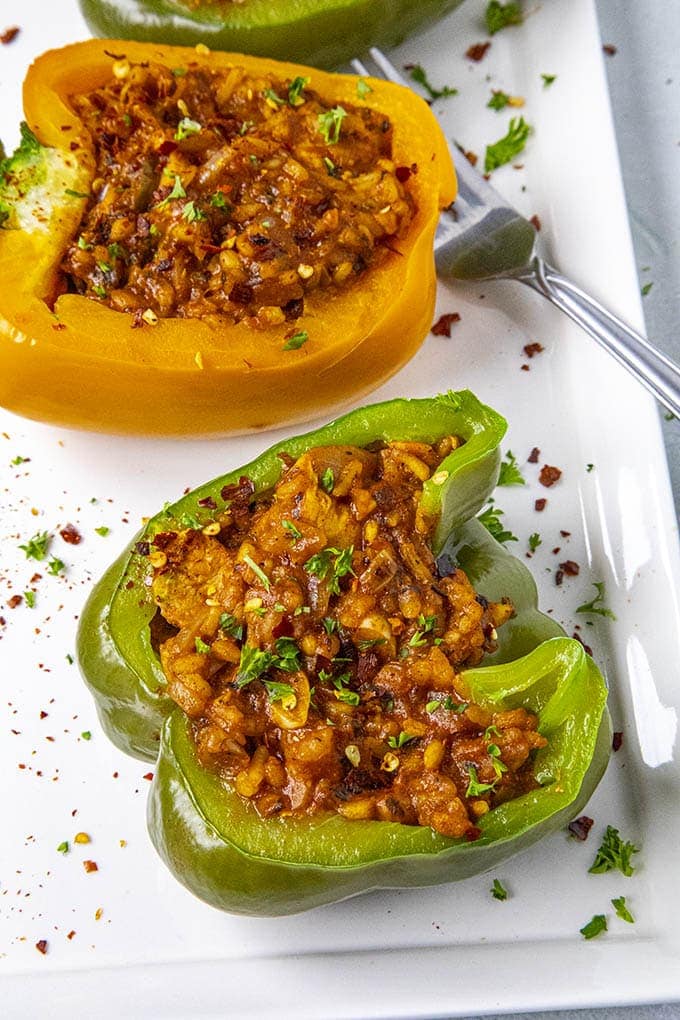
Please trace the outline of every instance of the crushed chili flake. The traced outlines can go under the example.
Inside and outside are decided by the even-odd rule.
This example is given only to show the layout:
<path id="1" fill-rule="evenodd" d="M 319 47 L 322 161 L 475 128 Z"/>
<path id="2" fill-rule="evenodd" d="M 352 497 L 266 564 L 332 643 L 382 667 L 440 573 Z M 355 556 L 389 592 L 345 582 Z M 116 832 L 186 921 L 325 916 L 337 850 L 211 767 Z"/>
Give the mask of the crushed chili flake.
<path id="1" fill-rule="evenodd" d="M 152 781 L 154 776 L 153 772 L 149 772 L 145 774 L 144 774 L 142 778 L 148 781 Z"/>
<path id="2" fill-rule="evenodd" d="M 541 231 L 541 222 L 539 216 L 535 214 L 531 216 L 529 221 L 534 227 L 537 232 Z"/>
<path id="3" fill-rule="evenodd" d="M 612 749 L 615 753 L 621 748 L 623 741 L 623 735 L 622 731 L 615 731 L 613 734 L 612 745 Z"/>
<path id="4" fill-rule="evenodd" d="M 48 940 L 42 939 L 35 944 L 35 948 L 43 955 L 47 954 L 48 948 Z"/>
<path id="5" fill-rule="evenodd" d="M 568 576 L 578 576 L 580 569 L 580 565 L 576 562 L 571 560 L 567 560 L 559 565 L 561 570 Z"/>
<path id="6" fill-rule="evenodd" d="M 95 861 L 89 860 L 84 860 L 83 865 L 86 873 L 90 873 L 98 871 L 98 867 Z"/>
<path id="7" fill-rule="evenodd" d="M 617 52 L 617 47 L 611 44 L 603 44 L 602 48 L 604 53 L 609 56 L 614 56 Z"/>
<path id="8" fill-rule="evenodd" d="M 82 536 L 76 527 L 69 522 L 64 528 L 60 530 L 60 535 L 67 544 L 76 545 L 82 541 Z"/>
<path id="9" fill-rule="evenodd" d="M 471 45 L 466 51 L 465 56 L 469 59 L 478 62 L 484 58 L 491 46 L 491 42 L 487 41 L 485 42 Z"/>
<path id="10" fill-rule="evenodd" d="M 20 32 L 19 26 L 11 26 L 4 30 L 0 35 L 0 44 L 4 45 L 11 44 Z"/>
<path id="11" fill-rule="evenodd" d="M 46 711 L 42 710 L 41 709 L 39 716 L 39 717 L 41 720 L 48 717 L 48 713 Z"/>
<path id="12" fill-rule="evenodd" d="M 543 498 L 535 500 L 534 509 L 538 512 L 542 512 L 547 504 L 547 499 Z"/>
<path id="13" fill-rule="evenodd" d="M 530 371 L 530 367 L 528 364 L 524 363 L 520 367 L 522 371 L 528 372 Z"/>
<path id="14" fill-rule="evenodd" d="M 580 643 L 588 655 L 593 655 L 592 649 L 589 645 L 585 643 L 579 634 L 575 630 L 572 634 L 572 637 Z"/>
<path id="15" fill-rule="evenodd" d="M 556 547 L 552 549 L 552 553 L 553 555 L 557 555 L 560 551 L 560 547 Z"/>
<path id="16" fill-rule="evenodd" d="M 464 151 L 464 156 L 472 166 L 476 166 L 478 162 L 478 158 L 479 158 L 477 154 L 471 150 L 466 150 L 468 151 Z"/>
<path id="17" fill-rule="evenodd" d="M 531 452 L 526 461 L 533 464 L 538 463 L 540 455 L 540 449 L 536 447 L 533 447 Z"/>
<path id="18" fill-rule="evenodd" d="M 75 930 L 71 930 L 66 936 L 69 941 L 73 939 L 76 935 L 76 931 Z"/>
<path id="19" fill-rule="evenodd" d="M 539 482 L 546 487 L 552 487 L 561 477 L 562 473 L 561 469 L 546 464 L 541 469 L 539 476 Z"/>
<path id="20" fill-rule="evenodd" d="M 558 587 L 562 585 L 564 576 L 564 572 L 560 569 L 558 569 L 555 574 L 555 583 Z"/>
<path id="21" fill-rule="evenodd" d="M 536 355 L 544 351 L 543 345 L 537 342 L 533 342 L 524 346 L 523 350 L 527 357 L 532 358 Z"/>
<path id="22" fill-rule="evenodd" d="M 593 818 L 583 815 L 569 823 L 568 828 L 569 832 L 579 841 L 585 841 L 594 823 Z"/>
<path id="23" fill-rule="evenodd" d="M 439 318 L 431 327 L 431 332 L 433 335 L 451 337 L 451 329 L 452 325 L 460 321 L 461 317 L 459 313 L 454 312 L 452 313 L 444 313 Z"/>
<path id="24" fill-rule="evenodd" d="M 7 603 L 7 607 L 11 609 L 17 608 L 23 601 L 23 596 L 17 594 L 13 596 L 9 599 Z"/>

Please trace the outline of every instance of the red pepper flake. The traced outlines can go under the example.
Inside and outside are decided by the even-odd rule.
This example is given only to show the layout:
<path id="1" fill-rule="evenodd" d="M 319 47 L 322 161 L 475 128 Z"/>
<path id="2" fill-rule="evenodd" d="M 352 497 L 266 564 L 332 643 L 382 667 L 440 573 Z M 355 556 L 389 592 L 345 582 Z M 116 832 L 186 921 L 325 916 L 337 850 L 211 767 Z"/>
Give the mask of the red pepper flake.
<path id="1" fill-rule="evenodd" d="M 60 532 L 60 535 L 67 544 L 76 545 L 82 541 L 82 536 L 76 527 L 72 524 L 68 523 Z"/>
<path id="2" fill-rule="evenodd" d="M 556 547 L 552 549 L 552 553 L 553 555 L 557 555 L 560 551 L 560 547 Z"/>
<path id="3" fill-rule="evenodd" d="M 465 54 L 466 57 L 471 60 L 477 62 L 481 61 L 485 56 L 491 46 L 490 40 L 485 42 L 471 45 L 467 50 Z"/>
<path id="4" fill-rule="evenodd" d="M 11 26 L 4 30 L 0 35 L 0 43 L 3 45 L 7 45 L 14 41 L 20 31 L 19 26 Z"/>
<path id="5" fill-rule="evenodd" d="M 537 464 L 540 456 L 540 448 L 534 447 L 531 452 L 527 459 L 527 463 Z"/>
<path id="6" fill-rule="evenodd" d="M 208 508 L 213 510 L 217 509 L 217 504 L 212 496 L 207 496 L 198 500 L 197 502 L 199 506 Z"/>
<path id="7" fill-rule="evenodd" d="M 7 604 L 8 608 L 13 609 L 17 608 L 21 604 L 23 600 L 23 596 L 17 594 L 13 596 L 8 600 Z"/>
<path id="8" fill-rule="evenodd" d="M 582 646 L 586 652 L 588 654 L 592 656 L 593 652 L 591 647 L 585 643 L 579 634 L 575 630 L 572 635 L 572 638 L 576 639 Z"/>
<path id="9" fill-rule="evenodd" d="M 459 322 L 461 318 L 459 313 L 454 312 L 452 313 L 443 313 L 440 317 L 431 327 L 431 332 L 433 335 L 451 337 L 451 329 L 452 325 Z"/>
<path id="10" fill-rule="evenodd" d="M 565 538 L 567 538 L 571 536 L 571 532 L 563 530 L 560 530 L 560 535 Z"/>
<path id="11" fill-rule="evenodd" d="M 473 826 L 465 832 L 465 839 L 469 842 L 473 842 L 480 838 L 482 831 L 479 827 Z"/>
<path id="12" fill-rule="evenodd" d="M 564 571 L 557 569 L 555 576 L 555 583 L 557 586 L 561 586 L 563 582 L 564 575 Z"/>
<path id="13" fill-rule="evenodd" d="M 48 717 L 48 713 L 46 711 L 42 710 L 41 710 L 39 716 L 41 720 Z"/>
<path id="14" fill-rule="evenodd" d="M 583 815 L 569 823 L 568 828 L 569 832 L 579 841 L 585 841 L 594 823 L 593 818 Z"/>
<path id="15" fill-rule="evenodd" d="M 76 931 L 75 930 L 71 930 L 66 936 L 69 941 L 73 939 L 76 935 Z"/>
<path id="16" fill-rule="evenodd" d="M 615 752 L 619 751 L 622 745 L 623 741 L 623 731 L 616 731 L 613 733 L 612 746 L 612 750 Z"/>
<path id="17" fill-rule="evenodd" d="M 474 151 L 468 150 L 463 153 L 465 157 L 472 166 L 476 166 L 478 162 L 478 155 Z"/>
<path id="18" fill-rule="evenodd" d="M 527 372 L 531 371 L 530 370 L 530 366 L 528 364 L 524 363 L 521 366 L 521 370 Z"/>
<path id="19" fill-rule="evenodd" d="M 529 221 L 534 227 L 538 233 L 541 229 L 541 222 L 539 216 L 536 214 L 534 214 Z"/>
<path id="20" fill-rule="evenodd" d="M 418 170 L 417 163 L 412 163 L 409 167 L 404 165 L 396 167 L 395 171 L 395 175 L 401 183 L 405 183 L 411 176 L 416 174 Z"/>
<path id="21" fill-rule="evenodd" d="M 617 52 L 617 47 L 611 44 L 603 44 L 602 49 L 604 53 L 608 56 L 614 56 Z"/>
<path id="22" fill-rule="evenodd" d="M 154 777 L 154 776 L 153 772 L 149 772 L 145 774 L 144 774 L 142 778 L 148 781 L 152 781 Z"/>
<path id="23" fill-rule="evenodd" d="M 164 155 L 169 155 L 178 148 L 177 142 L 170 139 L 164 139 L 157 148 L 156 150 L 159 154 Z"/>
<path id="24" fill-rule="evenodd" d="M 568 560 L 559 565 L 564 572 L 567 576 L 578 576 L 580 569 L 579 565 L 576 561 Z"/>
<path id="25" fill-rule="evenodd" d="M 537 342 L 533 342 L 524 346 L 523 350 L 527 357 L 532 358 L 536 355 L 543 352 L 545 348 L 541 344 Z"/>
<path id="26" fill-rule="evenodd" d="M 66 329 L 67 328 L 65 324 L 63 323 L 55 323 L 53 324 L 52 325 L 52 329 L 56 331 L 62 331 Z"/>
<path id="27" fill-rule="evenodd" d="M 543 498 L 535 500 L 534 509 L 538 512 L 542 512 L 547 504 L 547 499 Z"/>
<path id="28" fill-rule="evenodd" d="M 90 873 L 98 871 L 98 867 L 95 861 L 89 860 L 84 860 L 83 865 L 86 873 Z"/>
<path id="29" fill-rule="evenodd" d="M 48 948 L 48 941 L 44 939 L 40 939 L 35 945 L 35 947 L 42 955 L 46 955 Z"/>
<path id="30" fill-rule="evenodd" d="M 539 482 L 546 487 L 551 487 L 561 478 L 562 472 L 559 468 L 545 464 L 541 469 L 539 476 Z"/>

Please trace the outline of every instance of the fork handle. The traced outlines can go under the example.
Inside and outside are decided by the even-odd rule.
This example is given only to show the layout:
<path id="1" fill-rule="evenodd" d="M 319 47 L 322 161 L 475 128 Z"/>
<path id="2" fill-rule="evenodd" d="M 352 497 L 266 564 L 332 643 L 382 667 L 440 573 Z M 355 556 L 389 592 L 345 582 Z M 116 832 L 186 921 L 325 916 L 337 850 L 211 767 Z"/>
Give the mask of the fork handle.
<path id="1" fill-rule="evenodd" d="M 527 268 L 516 273 L 513 277 L 540 293 L 577 323 L 597 342 L 603 347 L 659 400 L 674 415 L 680 419 L 680 368 L 629 326 L 540 257 L 535 256 Z"/>

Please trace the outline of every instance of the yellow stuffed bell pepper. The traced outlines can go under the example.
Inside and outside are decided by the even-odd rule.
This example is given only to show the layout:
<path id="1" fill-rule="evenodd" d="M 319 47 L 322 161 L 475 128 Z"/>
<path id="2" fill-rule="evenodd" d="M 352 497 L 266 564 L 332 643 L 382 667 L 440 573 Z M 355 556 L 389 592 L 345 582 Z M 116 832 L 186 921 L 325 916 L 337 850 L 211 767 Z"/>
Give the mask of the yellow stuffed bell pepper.
<path id="1" fill-rule="evenodd" d="M 343 76 L 255 57 L 130 42 L 95 40 L 44 53 L 30 68 L 24 85 L 25 126 L 21 146 L 0 168 L 0 404 L 17 413 L 56 424 L 123 433 L 179 435 L 215 435 L 250 431 L 305 420 L 368 393 L 411 358 L 431 326 L 435 287 L 432 241 L 439 213 L 455 197 L 455 178 L 446 143 L 427 105 L 408 90 L 385 82 Z"/>

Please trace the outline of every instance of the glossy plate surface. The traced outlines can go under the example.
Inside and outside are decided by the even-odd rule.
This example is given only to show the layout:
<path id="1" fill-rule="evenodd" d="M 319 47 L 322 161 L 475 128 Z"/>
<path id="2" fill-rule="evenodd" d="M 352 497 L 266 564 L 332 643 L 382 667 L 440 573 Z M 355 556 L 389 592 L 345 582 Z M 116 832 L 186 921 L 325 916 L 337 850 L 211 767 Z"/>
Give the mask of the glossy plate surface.
<path id="1" fill-rule="evenodd" d="M 281 920 L 234 918 L 209 909 L 183 890 L 160 865 L 144 829 L 149 766 L 123 757 L 101 734 L 92 702 L 68 657 L 73 654 L 76 618 L 90 585 L 137 530 L 141 518 L 189 488 L 249 459 L 284 433 L 213 442 L 140 441 L 56 430 L 0 413 L 1 617 L 0 770 L 5 822 L 0 829 L 0 971 L 4 1016 L 34 1016 L 49 1006 L 50 1016 L 151 1017 L 426 1017 L 680 998 L 680 869 L 680 769 L 677 740 L 680 687 L 679 555 L 656 406 L 628 376 L 539 297 L 515 285 L 440 286 L 438 313 L 460 313 L 450 339 L 431 336 L 411 364 L 374 396 L 426 396 L 444 388 L 468 386 L 511 421 L 506 445 L 516 456 L 528 485 L 497 491 L 506 526 L 519 537 L 511 548 L 523 557 L 534 532 L 542 541 L 530 562 L 546 608 L 573 634 L 576 625 L 610 680 L 612 721 L 624 740 L 587 811 L 595 823 L 585 844 L 557 833 L 492 874 L 437 888 L 376 894 Z M 535 130 L 517 164 L 494 172 L 494 182 L 542 225 L 540 238 L 547 257 L 640 328 L 641 312 L 592 0 L 555 0 L 533 8 L 524 26 L 497 34 L 480 64 L 464 58 L 469 45 L 484 40 L 481 0 L 469 0 L 461 9 L 399 51 L 398 62 L 421 62 L 434 84 L 457 86 L 460 95 L 434 103 L 449 136 L 483 157 L 485 144 L 504 136 L 511 115 L 522 114 Z M 20 19 L 21 35 L 2 51 L 0 133 L 9 144 L 17 138 L 20 80 L 35 53 L 87 35 L 73 2 L 27 0 L 9 15 Z M 587 874 L 607 824 L 640 847 L 635 876 Z M 55 535 L 46 561 L 27 560 L 18 546 L 43 530 Z M 605 584 L 605 603 L 617 619 L 574 613 L 595 594 L 594 581 Z M 497 113 L 485 107 L 493 88 L 526 98 L 525 107 Z M 599 912 L 608 916 L 609 932 L 586 943 L 578 930 Z M 537 483 L 542 464 L 560 467 L 562 479 L 549 490 Z M 637 923 L 618 920 L 610 900 L 624 894 Z M 555 585 L 555 569 L 569 559 L 580 572 Z M 34 589 L 36 606 L 8 607 L 11 597 Z M 509 889 L 508 901 L 495 901 L 488 892 L 495 876 Z M 69 545 L 58 534 L 71 521 L 83 541 Z M 49 558 L 64 560 L 66 570 L 51 576 Z M 545 349 L 529 359 L 522 348 L 534 342 Z M 526 464 L 533 446 L 541 449 L 538 465 Z M 558 76 L 546 89 L 541 74 Z M 92 842 L 73 843 L 80 831 Z"/>

